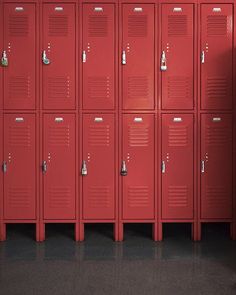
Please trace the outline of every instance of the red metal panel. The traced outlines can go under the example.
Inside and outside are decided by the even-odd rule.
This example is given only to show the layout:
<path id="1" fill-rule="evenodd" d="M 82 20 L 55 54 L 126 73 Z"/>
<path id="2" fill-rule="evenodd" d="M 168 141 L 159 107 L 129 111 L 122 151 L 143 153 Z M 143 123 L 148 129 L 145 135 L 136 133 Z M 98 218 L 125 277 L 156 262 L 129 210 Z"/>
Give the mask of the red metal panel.
<path id="1" fill-rule="evenodd" d="M 193 77 L 194 79 L 193 66 L 194 53 L 193 46 L 193 4 L 164 4 L 162 7 L 162 54 L 165 53 L 167 70 L 163 71 L 161 76 L 162 80 L 162 109 L 192 109 L 194 96 L 193 87 Z"/>
<path id="2" fill-rule="evenodd" d="M 35 150 L 36 146 L 35 137 L 35 115 L 31 114 L 4 114 L 4 160 L 6 165 L 5 168 L 6 170 L 4 174 L 4 219 L 36 219 L 36 155 Z"/>
<path id="3" fill-rule="evenodd" d="M 75 109 L 75 73 L 76 69 L 75 46 L 75 4 L 53 3 L 55 4 L 43 4 L 43 40 L 42 57 L 44 49 L 46 54 L 46 55 L 49 60 L 49 64 L 43 64 L 43 107 L 46 109 Z"/>
<path id="4" fill-rule="evenodd" d="M 123 114 L 123 159 L 126 163 L 127 169 L 127 176 L 122 176 L 123 192 L 122 200 L 123 210 L 123 219 L 154 219 L 154 165 L 155 161 L 154 156 L 154 115 L 150 114 Z"/>
<path id="5" fill-rule="evenodd" d="M 115 138 L 114 115 L 110 114 L 86 114 L 83 118 L 83 160 L 86 161 L 87 171 L 87 175 L 83 176 L 83 219 L 113 219 L 115 216 L 115 144 Z"/>
<path id="6" fill-rule="evenodd" d="M 34 109 L 35 105 L 36 89 L 35 90 L 36 60 L 36 56 L 35 52 L 36 48 L 36 30 L 35 21 L 36 17 L 35 8 L 35 4 L 17 3 L 8 3 L 4 5 L 4 47 L 8 60 L 8 66 L 4 67 L 3 71 L 4 73 L 4 82 L 3 86 L 4 96 L 4 109 Z"/>
<path id="7" fill-rule="evenodd" d="M 83 68 L 83 108 L 88 109 L 113 109 L 115 104 L 114 100 L 115 96 L 115 18 L 114 4 L 109 4 L 100 3 L 96 4 L 83 4 L 83 52 L 82 56 Z"/>
<path id="8" fill-rule="evenodd" d="M 143 4 L 139 3 L 137 4 L 123 4 L 122 27 L 123 34 L 122 39 L 122 46 L 123 46 L 121 55 L 122 61 L 122 83 L 123 105 L 124 109 L 154 109 L 154 73 L 155 61 L 154 54 L 155 50 L 154 37 L 154 4 Z"/>
<path id="9" fill-rule="evenodd" d="M 201 218 L 232 218 L 232 116 L 229 114 L 201 114 L 201 159 L 202 163 L 201 172 Z"/>
<path id="10" fill-rule="evenodd" d="M 171 219 L 184 219 L 193 218 L 193 143 L 193 114 L 163 114 L 162 117 L 162 189 L 162 218 Z"/>
<path id="11" fill-rule="evenodd" d="M 43 186 L 44 194 L 43 199 L 44 219 L 75 219 L 75 171 L 76 167 L 75 154 L 75 115 L 71 114 L 45 114 L 44 117 L 43 152 L 43 160 L 46 161 L 46 171 L 43 175 Z"/>
<path id="12" fill-rule="evenodd" d="M 232 35 L 233 29 L 232 4 L 205 4 L 201 6 L 201 48 L 202 52 L 201 63 L 201 109 L 232 109 L 232 83 L 233 53 Z"/>

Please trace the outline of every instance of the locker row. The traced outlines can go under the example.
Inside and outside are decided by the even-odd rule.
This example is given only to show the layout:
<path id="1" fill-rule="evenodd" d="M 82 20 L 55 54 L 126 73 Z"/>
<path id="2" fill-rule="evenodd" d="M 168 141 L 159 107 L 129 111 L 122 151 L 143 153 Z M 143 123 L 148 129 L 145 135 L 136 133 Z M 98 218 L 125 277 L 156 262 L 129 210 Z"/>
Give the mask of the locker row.
<path id="1" fill-rule="evenodd" d="M 233 222 L 233 143 L 232 114 L 201 114 L 199 132 L 200 138 L 196 137 L 196 124 L 193 114 L 162 114 L 158 124 L 154 114 L 123 114 L 121 126 L 122 130 L 120 140 L 115 125 L 116 117 L 112 114 L 84 114 L 82 120 L 82 134 L 78 133 L 78 118 L 73 114 L 43 114 L 40 131 L 35 114 L 10 114 L 4 114 L 3 125 L 2 181 L 3 181 L 0 206 L 2 228 L 9 222 L 35 222 L 40 217 L 42 224 L 53 222 L 72 222 L 78 218 L 83 222 L 117 222 L 119 215 L 119 223 L 134 222 L 146 222 L 155 223 L 158 216 L 160 222 L 196 222 L 198 212 L 198 222 L 220 221 Z M 196 153 L 197 140 L 200 144 L 199 154 Z M 197 174 L 199 178 L 199 192 L 197 192 Z"/>
<path id="2" fill-rule="evenodd" d="M 17 3 L 3 3 L 2 7 L 1 40 L 0 40 L 2 89 L 0 105 L 4 110 L 33 110 L 37 109 L 54 110 L 74 110 L 78 108 L 89 110 L 113 110 L 119 106 L 125 110 L 152 110 L 156 109 L 171 110 L 193 110 L 199 101 L 199 108 L 203 110 L 232 110 L 233 106 L 233 4 L 211 3 L 198 5 L 190 4 L 161 4 L 157 11 L 154 4 L 142 3 L 122 4 L 120 11 L 115 3 L 82 3 L 79 11 L 74 3 L 42 3 L 42 12 L 35 3 L 15 2 Z"/>

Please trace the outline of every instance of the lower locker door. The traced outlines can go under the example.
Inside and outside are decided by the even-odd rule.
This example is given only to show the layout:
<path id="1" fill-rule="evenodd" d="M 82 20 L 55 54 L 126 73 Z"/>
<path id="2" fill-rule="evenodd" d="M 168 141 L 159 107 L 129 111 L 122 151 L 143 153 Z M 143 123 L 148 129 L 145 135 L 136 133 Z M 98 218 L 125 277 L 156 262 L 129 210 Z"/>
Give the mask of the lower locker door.
<path id="1" fill-rule="evenodd" d="M 83 176 L 83 219 L 115 219 L 115 140 L 114 115 L 108 114 L 86 114 L 83 118 L 83 162 L 84 168 L 87 174 Z"/>
<path id="2" fill-rule="evenodd" d="M 193 177 L 194 179 L 193 170 L 193 115 L 189 114 L 164 114 L 162 117 L 162 219 L 188 219 L 193 218 Z"/>
<path id="3" fill-rule="evenodd" d="M 36 155 L 35 149 L 36 147 L 35 140 L 35 115 L 29 114 L 4 114 L 4 162 L 3 166 L 4 176 L 4 219 L 36 219 Z"/>
<path id="4" fill-rule="evenodd" d="M 203 114 L 201 117 L 201 218 L 214 218 L 218 219 L 223 218 L 232 218 L 232 160 L 233 162 L 232 153 L 232 116 L 229 114 Z"/>
<path id="5" fill-rule="evenodd" d="M 122 203 L 122 215 L 123 219 L 154 219 L 154 164 L 155 160 L 154 155 L 154 115 L 150 114 L 125 114 L 123 117 L 123 161 L 121 169 L 123 190 Z"/>
<path id="6" fill-rule="evenodd" d="M 75 197 L 75 173 L 76 169 L 75 146 L 75 115 L 69 114 L 44 114 L 43 139 L 43 163 L 42 167 L 43 179 L 43 199 L 44 219 L 75 219 L 75 206 L 76 202 Z"/>

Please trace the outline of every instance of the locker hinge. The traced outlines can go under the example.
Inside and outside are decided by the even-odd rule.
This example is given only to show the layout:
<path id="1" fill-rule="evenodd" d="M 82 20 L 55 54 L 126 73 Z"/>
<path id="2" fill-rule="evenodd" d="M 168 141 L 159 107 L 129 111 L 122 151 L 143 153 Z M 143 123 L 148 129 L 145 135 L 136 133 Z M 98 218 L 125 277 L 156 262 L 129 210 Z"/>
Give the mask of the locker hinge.
<path id="1" fill-rule="evenodd" d="M 122 165 L 120 174 L 122 175 L 120 176 L 127 176 L 128 173 L 126 163 L 125 161 L 122 161 Z"/>
<path id="2" fill-rule="evenodd" d="M 201 63 L 204 64 L 205 62 L 205 52 L 203 50 L 201 53 Z"/>
<path id="3" fill-rule="evenodd" d="M 8 65 L 8 59 L 6 51 L 4 50 L 2 54 L 1 63 L 2 66 L 7 67 Z"/>
<path id="4" fill-rule="evenodd" d="M 125 65 L 127 63 L 126 58 L 126 53 L 124 49 L 122 52 L 122 65 Z"/>
<path id="5" fill-rule="evenodd" d="M 43 64 L 48 65 L 50 64 L 50 61 L 46 54 L 46 52 L 44 49 L 42 55 L 42 60 Z"/>
<path id="6" fill-rule="evenodd" d="M 161 58 L 161 68 L 160 66 L 161 71 L 166 71 L 167 69 L 167 63 L 165 51 L 162 51 Z"/>
<path id="7" fill-rule="evenodd" d="M 205 173 L 205 162 L 203 159 L 201 162 L 201 173 Z"/>
<path id="8" fill-rule="evenodd" d="M 86 162 L 87 161 L 83 161 L 82 165 L 81 174 L 82 176 L 86 176 L 88 173 Z"/>
<path id="9" fill-rule="evenodd" d="M 165 173 L 166 169 L 165 161 L 162 161 L 161 170 L 163 174 Z"/>
<path id="10" fill-rule="evenodd" d="M 87 55 L 86 57 L 86 53 L 85 49 L 82 53 L 82 62 L 85 63 L 86 63 Z"/>
<path id="11" fill-rule="evenodd" d="M 7 171 L 7 162 L 5 161 L 3 161 L 2 168 L 3 173 L 6 173 Z"/>
<path id="12" fill-rule="evenodd" d="M 48 162 L 44 161 L 43 160 L 42 169 L 43 174 L 45 174 L 47 171 L 47 163 Z"/>

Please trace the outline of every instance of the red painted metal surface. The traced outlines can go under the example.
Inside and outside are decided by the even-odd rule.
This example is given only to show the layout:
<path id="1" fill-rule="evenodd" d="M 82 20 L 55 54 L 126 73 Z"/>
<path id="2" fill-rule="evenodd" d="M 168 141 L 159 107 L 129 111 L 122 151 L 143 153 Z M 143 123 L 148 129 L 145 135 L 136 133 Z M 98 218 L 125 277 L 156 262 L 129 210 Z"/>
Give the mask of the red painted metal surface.
<path id="1" fill-rule="evenodd" d="M 232 218 L 232 115 L 228 114 L 201 114 L 201 162 L 202 160 L 201 169 L 201 218 Z"/>
<path id="2" fill-rule="evenodd" d="M 83 160 L 85 163 L 87 170 L 87 175 L 83 175 L 83 191 L 82 195 L 83 197 L 83 219 L 115 219 L 115 172 L 117 168 L 115 166 L 115 124 L 114 115 L 110 114 L 85 114 L 83 118 Z"/>
<path id="3" fill-rule="evenodd" d="M 4 114 L 4 162 L 3 166 L 4 178 L 4 217 L 6 220 L 11 219 L 36 219 L 36 156 L 35 115 L 33 114 L 24 114 L 20 113 L 18 114 Z"/>
<path id="4" fill-rule="evenodd" d="M 193 152 L 193 148 L 194 144 L 193 139 L 193 114 L 163 114 L 162 117 L 162 219 L 189 219 L 193 218 L 193 183 L 194 179 Z"/>
<path id="5" fill-rule="evenodd" d="M 122 51 L 120 55 L 122 66 L 122 91 L 123 109 L 154 109 L 154 83 L 155 47 L 154 38 L 155 34 L 154 23 L 154 4 L 147 4 L 139 3 L 137 4 L 123 4 L 122 7 Z"/>
<path id="6" fill-rule="evenodd" d="M 35 4 L 17 3 L 4 3 L 4 39 L 3 50 L 6 52 L 6 56 L 8 60 L 8 66 L 4 67 L 3 86 L 4 108 L 7 109 L 35 109 L 36 95 L 36 43 Z"/>
<path id="7" fill-rule="evenodd" d="M 83 109 L 113 109 L 115 105 L 115 15 L 114 4 L 109 4 L 100 3 L 96 4 L 83 4 L 83 48 L 82 52 L 83 76 Z"/>
<path id="8" fill-rule="evenodd" d="M 233 33 L 233 25 L 232 4 L 202 4 L 201 7 L 201 83 L 201 109 L 214 109 L 223 110 L 232 108 L 233 59 L 233 45 L 232 41 Z"/>
<path id="9" fill-rule="evenodd" d="M 161 77 L 162 83 L 162 109 L 193 109 L 194 95 L 193 87 L 194 77 L 194 50 L 193 27 L 194 23 L 193 6 L 192 4 L 164 4 L 162 7 L 162 18 L 161 22 L 162 28 L 161 32 L 162 40 L 161 50 L 162 50 L 160 61 L 164 53 L 166 60 L 166 69 L 162 71 Z"/>
<path id="10" fill-rule="evenodd" d="M 122 176 L 122 219 L 154 219 L 154 164 L 155 160 L 154 155 L 154 136 L 155 132 L 154 121 L 154 115 L 150 114 L 123 114 L 123 135 L 122 150 L 123 160 L 125 163 L 127 170 L 127 175 Z"/>
<path id="11" fill-rule="evenodd" d="M 76 201 L 75 192 L 75 171 L 76 167 L 75 150 L 76 149 L 75 144 L 75 115 L 71 114 L 44 114 L 43 129 L 43 161 L 45 161 L 45 167 L 42 166 L 43 180 L 43 199 L 44 219 L 75 219 L 75 205 Z"/>
<path id="12" fill-rule="evenodd" d="M 76 23 L 75 18 L 75 5 L 73 4 L 56 3 L 52 4 L 47 3 L 43 5 L 43 24 L 42 28 L 43 32 L 42 43 L 42 58 L 45 50 L 45 62 L 49 64 L 44 64 L 42 59 L 43 67 L 42 73 L 43 77 L 43 107 L 46 109 L 75 109 L 75 76 L 76 62 L 75 39 L 75 27 Z"/>

